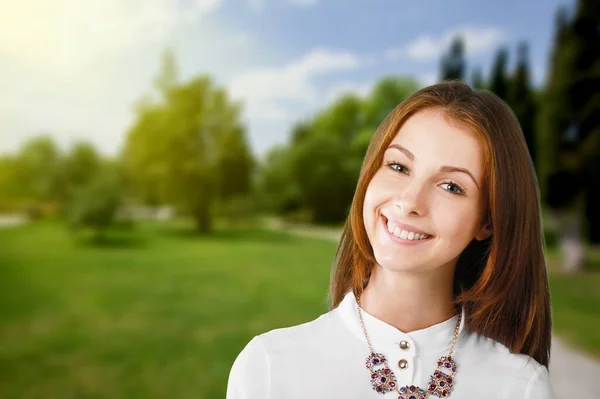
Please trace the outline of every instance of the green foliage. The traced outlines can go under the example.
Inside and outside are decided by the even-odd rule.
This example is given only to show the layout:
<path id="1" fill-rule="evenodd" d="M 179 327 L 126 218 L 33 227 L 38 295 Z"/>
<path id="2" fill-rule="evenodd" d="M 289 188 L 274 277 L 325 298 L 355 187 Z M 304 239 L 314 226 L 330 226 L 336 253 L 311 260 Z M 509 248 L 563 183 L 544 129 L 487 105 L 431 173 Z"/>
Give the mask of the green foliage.
<path id="1" fill-rule="evenodd" d="M 92 144 L 80 141 L 74 144 L 68 153 L 64 157 L 62 165 L 61 175 L 65 198 L 69 199 L 74 191 L 83 186 L 87 185 L 95 176 L 101 168 L 104 161 Z"/>
<path id="2" fill-rule="evenodd" d="M 495 56 L 492 68 L 490 85 L 490 89 L 503 100 L 508 102 L 509 78 L 507 70 L 508 58 L 508 49 L 502 46 L 497 52 Z"/>
<path id="3" fill-rule="evenodd" d="M 183 213 L 194 217 L 199 230 L 205 232 L 211 229 L 213 208 L 216 201 L 224 201 L 249 191 L 254 162 L 248 146 L 240 119 L 241 106 L 229 100 L 224 89 L 217 87 L 209 76 L 197 76 L 184 83 L 177 83 L 174 62 L 168 52 L 163 59 L 163 68 L 156 82 L 161 97 L 156 101 L 146 100 L 138 105 L 136 119 L 128 131 L 123 157 L 128 180 L 133 184 L 141 197 L 149 203 L 172 203 Z"/>
<path id="4" fill-rule="evenodd" d="M 535 139 L 535 120 L 538 109 L 538 104 L 534 96 L 530 80 L 530 71 L 528 63 L 528 45 L 524 42 L 519 44 L 516 70 L 510 82 L 508 97 L 508 101 L 520 124 L 532 159 L 536 167 L 538 163 L 537 156 L 537 143 Z"/>
<path id="5" fill-rule="evenodd" d="M 336 222 L 345 218 L 352 198 L 357 179 L 356 166 L 348 152 L 347 145 L 335 137 L 315 135 L 306 140 L 293 150 L 294 170 L 294 177 L 301 189 L 303 203 L 307 205 L 313 212 L 316 221 L 323 222 Z"/>
<path id="6" fill-rule="evenodd" d="M 264 163 L 259 169 L 256 180 L 255 195 L 260 204 L 262 209 L 273 211 L 279 214 L 284 214 L 298 210 L 302 206 L 301 195 L 301 189 L 293 174 L 294 164 L 291 158 L 292 149 L 290 148 L 275 146 L 267 154 Z"/>
<path id="7" fill-rule="evenodd" d="M 15 190 L 23 196 L 30 198 L 35 201 L 40 202 L 45 200 L 50 201 L 58 199 L 60 195 L 61 154 L 59 148 L 49 135 L 39 135 L 27 141 L 20 149 L 13 165 L 15 174 L 13 178 L 19 183 Z"/>
<path id="8" fill-rule="evenodd" d="M 70 226 L 73 230 L 91 230 L 96 238 L 102 238 L 107 229 L 114 223 L 118 211 L 123 197 L 123 189 L 121 181 L 116 168 L 112 165 L 106 165 L 102 170 L 91 176 L 87 182 L 76 187 L 73 193 L 70 206 L 68 210 L 68 219 Z"/>
<path id="9" fill-rule="evenodd" d="M 23 201 L 23 196 L 22 183 L 18 178 L 16 171 L 17 171 L 17 161 L 16 156 L 8 155 L 0 157 L 0 212 L 13 212 L 18 210 Z"/>
<path id="10" fill-rule="evenodd" d="M 482 72 L 481 67 L 478 67 L 473 70 L 471 77 L 471 86 L 476 89 L 481 89 L 485 88 L 485 86 Z"/>
<path id="11" fill-rule="evenodd" d="M 464 80 L 466 64 L 464 57 L 464 40 L 460 35 L 453 38 L 448 54 L 442 57 L 441 64 L 441 80 Z"/>
<path id="12" fill-rule="evenodd" d="M 260 170 L 257 185 L 262 203 L 271 210 L 289 216 L 293 214 L 300 218 L 304 218 L 309 214 L 317 222 L 337 223 L 346 218 L 351 203 L 363 159 L 373 134 L 386 116 L 407 97 L 419 88 L 417 83 L 410 78 L 390 76 L 382 79 L 375 85 L 371 93 L 363 99 L 351 94 L 344 95 L 316 114 L 312 119 L 298 123 L 293 129 L 290 147 L 273 149 L 268 155 Z"/>
<path id="13" fill-rule="evenodd" d="M 397 76 L 389 76 L 381 79 L 376 83 L 373 89 L 363 102 L 363 107 L 365 115 L 364 119 L 365 123 L 362 127 L 366 127 L 371 128 L 374 132 L 379 125 L 390 112 L 412 93 L 418 90 L 419 86 L 415 80 L 409 77 Z"/>

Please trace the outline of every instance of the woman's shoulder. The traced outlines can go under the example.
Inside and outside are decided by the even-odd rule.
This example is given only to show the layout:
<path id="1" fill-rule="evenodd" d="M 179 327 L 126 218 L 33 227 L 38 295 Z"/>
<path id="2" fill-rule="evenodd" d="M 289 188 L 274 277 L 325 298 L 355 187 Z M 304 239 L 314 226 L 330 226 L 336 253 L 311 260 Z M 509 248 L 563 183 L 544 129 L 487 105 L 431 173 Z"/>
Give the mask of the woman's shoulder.
<path id="1" fill-rule="evenodd" d="M 522 395 L 527 399 L 548 398 L 554 398 L 550 382 L 548 369 L 533 358 L 527 354 L 511 352 L 507 346 L 500 342 L 484 335 L 471 331 L 463 339 L 457 352 L 457 358 L 461 357 L 459 351 L 463 354 L 462 359 L 478 373 L 485 375 L 493 375 L 497 381 L 507 381 L 503 386 L 498 384 L 498 389 L 503 389 L 507 394 L 511 393 Z"/>
<path id="2" fill-rule="evenodd" d="M 322 335 L 336 333 L 332 329 L 334 326 L 333 320 L 334 312 L 333 311 L 321 315 L 314 319 L 309 321 L 294 325 L 273 329 L 258 335 L 259 339 L 263 342 L 266 347 L 275 350 L 292 344 L 296 347 L 300 344 L 313 342 L 316 337 L 324 338 Z"/>
<path id="3" fill-rule="evenodd" d="M 227 398 L 269 398 L 271 371 L 273 366 L 273 358 L 297 359 L 296 354 L 301 354 L 307 351 L 315 349 L 315 342 L 325 342 L 321 339 L 324 335 L 336 334 L 332 329 L 332 319 L 334 311 L 323 314 L 310 321 L 287 327 L 278 328 L 256 335 L 248 342 L 235 359 L 229 374 L 227 390 Z"/>

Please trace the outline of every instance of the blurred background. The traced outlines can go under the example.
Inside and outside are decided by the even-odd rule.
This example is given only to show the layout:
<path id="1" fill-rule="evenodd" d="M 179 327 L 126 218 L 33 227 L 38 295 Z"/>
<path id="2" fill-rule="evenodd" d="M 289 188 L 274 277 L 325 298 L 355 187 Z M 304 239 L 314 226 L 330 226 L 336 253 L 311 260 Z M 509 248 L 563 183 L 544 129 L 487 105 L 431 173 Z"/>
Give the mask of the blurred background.
<path id="1" fill-rule="evenodd" d="M 461 79 L 474 87 L 492 90 L 510 105 L 521 124 L 535 167 L 541 192 L 546 251 L 552 297 L 554 331 L 551 376 L 558 397 L 598 398 L 592 386 L 600 375 L 600 3 L 592 0 L 472 1 L 221 0 L 73 0 L 0 2 L 0 398 L 223 398 L 232 361 L 255 334 L 312 320 L 327 310 L 326 298 L 331 264 L 369 140 L 382 119 L 406 97 L 423 86 L 447 79 Z"/>

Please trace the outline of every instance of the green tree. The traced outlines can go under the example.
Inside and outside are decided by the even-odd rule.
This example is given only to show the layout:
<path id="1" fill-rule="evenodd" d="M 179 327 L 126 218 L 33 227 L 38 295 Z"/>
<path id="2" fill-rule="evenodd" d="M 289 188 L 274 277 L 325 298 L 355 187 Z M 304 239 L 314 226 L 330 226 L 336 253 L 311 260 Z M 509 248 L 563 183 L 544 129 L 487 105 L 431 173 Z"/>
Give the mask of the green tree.
<path id="1" fill-rule="evenodd" d="M 284 214 L 299 211 L 303 204 L 301 196 L 301 190 L 294 173 L 294 164 L 292 158 L 291 148 L 282 146 L 276 146 L 266 154 L 264 162 L 261 164 L 257 174 L 256 193 L 259 202 L 264 209 L 272 211 L 278 214 Z"/>
<path id="2" fill-rule="evenodd" d="M 466 63 L 464 56 L 464 39 L 460 36 L 455 36 L 452 40 L 448 54 L 443 56 L 441 62 L 441 71 L 440 75 L 443 80 L 462 80 L 464 79 Z"/>
<path id="3" fill-rule="evenodd" d="M 538 107 L 531 85 L 530 78 L 530 71 L 528 63 L 528 45 L 524 42 L 519 44 L 516 70 L 510 82 L 509 103 L 516 116 L 519 121 L 532 159 L 537 171 L 537 164 L 535 132 L 535 124 Z"/>
<path id="4" fill-rule="evenodd" d="M 501 47 L 496 53 L 492 67 L 490 86 L 490 90 L 492 91 L 502 99 L 508 102 L 508 94 L 509 80 L 507 71 L 508 55 L 508 51 L 505 47 Z"/>
<path id="5" fill-rule="evenodd" d="M 18 210 L 22 200 L 23 200 L 23 191 L 22 182 L 20 182 L 17 173 L 17 162 L 16 155 L 7 155 L 0 157 L 0 212 L 5 211 L 11 211 Z"/>
<path id="6" fill-rule="evenodd" d="M 268 156 L 260 171 L 259 181 L 276 200 L 275 210 L 307 210 L 316 222 L 339 222 L 345 218 L 352 199 L 361 165 L 367 148 L 373 134 L 385 117 L 403 100 L 418 89 L 418 84 L 412 79 L 405 77 L 385 77 L 377 83 L 370 94 L 363 99 L 351 94 L 343 96 L 318 112 L 311 120 L 298 123 L 293 127 L 290 147 L 277 149 Z"/>
<path id="7" fill-rule="evenodd" d="M 59 178 L 61 158 L 60 150 L 52 138 L 48 135 L 40 135 L 29 140 L 21 147 L 17 155 L 16 162 L 16 174 L 21 186 L 19 190 L 23 195 L 37 201 L 55 201 L 59 193 Z"/>
<path id="8" fill-rule="evenodd" d="M 571 123 L 571 116 L 572 112 L 569 100 L 568 94 L 573 66 L 573 52 L 569 49 L 570 35 L 570 30 L 567 10 L 563 7 L 557 10 L 555 21 L 555 36 L 548 69 L 545 89 L 542 95 L 542 106 L 540 118 L 540 131 L 541 136 L 539 140 L 541 154 L 540 159 L 540 169 L 544 190 L 543 195 L 547 197 L 547 181 L 553 173 L 564 167 L 561 163 L 560 150 L 564 134 Z"/>
<path id="9" fill-rule="evenodd" d="M 104 160 L 91 143 L 79 141 L 71 146 L 69 151 L 63 158 L 60 171 L 61 193 L 61 199 L 63 203 L 68 204 L 72 199 L 74 192 L 91 181 L 99 171 Z"/>
<path id="10" fill-rule="evenodd" d="M 372 91 L 364 100 L 362 106 L 364 110 L 364 127 L 370 128 L 374 131 L 389 113 L 398 105 L 411 94 L 416 91 L 419 87 L 416 81 L 410 77 L 398 76 L 389 76 L 381 79 L 376 83 Z"/>
<path id="11" fill-rule="evenodd" d="M 475 67 L 473 71 L 471 77 L 471 86 L 476 89 L 483 89 L 485 85 L 484 86 L 483 76 L 482 72 L 481 67 Z"/>
<path id="12" fill-rule="evenodd" d="M 36 218 L 54 215 L 59 209 L 61 197 L 61 177 L 60 179 L 62 155 L 60 150 L 52 138 L 47 133 L 29 139 L 22 145 L 12 163 L 14 168 L 12 181 L 17 184 L 13 187 L 13 193 L 17 195 L 21 204 L 20 208 L 26 210 L 30 217 Z"/>
<path id="13" fill-rule="evenodd" d="M 572 115 L 577 133 L 581 162 L 581 166 L 585 212 L 586 227 L 590 241 L 594 243 L 600 243 L 600 211 L 597 204 L 600 203 L 600 57 L 600 7 L 597 1 L 585 0 L 578 0 L 577 6 L 571 26 L 569 48 L 571 52 L 573 65 L 571 77 L 572 81 L 569 92 L 569 102 L 573 108 Z"/>
<path id="14" fill-rule="evenodd" d="M 71 228 L 75 231 L 79 231 L 83 229 L 92 230 L 95 239 L 103 239 L 106 231 L 114 222 L 123 199 L 123 187 L 121 178 L 117 166 L 111 163 L 107 162 L 83 183 L 74 187 L 72 194 L 72 199 L 68 211 L 68 220 Z"/>
<path id="15" fill-rule="evenodd" d="M 143 197 L 155 202 L 175 204 L 182 213 L 194 218 L 198 231 L 207 233 L 211 228 L 215 201 L 248 189 L 253 162 L 243 134 L 244 129 L 240 121 L 241 105 L 229 100 L 225 91 L 215 85 L 209 76 L 198 76 L 184 83 L 174 83 L 168 77 L 169 84 L 157 84 L 161 98 L 154 102 L 147 100 L 138 104 L 136 119 L 128 131 L 123 157 L 128 177 L 136 186 Z M 163 70 L 158 76 L 174 76 Z M 163 61 L 163 68 L 171 63 Z"/>
<path id="16" fill-rule="evenodd" d="M 350 205 L 356 182 L 355 166 L 352 159 L 348 154 L 348 147 L 338 138 L 327 135 L 314 135 L 293 149 L 294 169 L 294 180 L 298 182 L 303 200 L 311 211 L 316 222 L 336 222 L 344 219 L 347 215 L 347 211 Z"/>

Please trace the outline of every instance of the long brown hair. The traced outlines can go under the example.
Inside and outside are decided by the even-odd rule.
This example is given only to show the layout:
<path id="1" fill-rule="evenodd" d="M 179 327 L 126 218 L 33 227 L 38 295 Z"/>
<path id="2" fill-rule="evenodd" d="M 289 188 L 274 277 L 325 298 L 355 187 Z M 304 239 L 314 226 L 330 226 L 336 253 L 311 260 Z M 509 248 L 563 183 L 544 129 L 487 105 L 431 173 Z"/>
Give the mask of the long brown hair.
<path id="1" fill-rule="evenodd" d="M 482 241 L 473 240 L 461 254 L 457 262 L 454 277 L 454 303 L 465 307 L 465 326 L 475 332 L 493 339 L 507 346 L 511 352 L 527 354 L 548 368 L 550 357 L 551 335 L 551 311 L 548 281 L 544 256 L 545 241 L 542 234 L 540 196 L 536 175 L 519 123 L 509 106 L 490 91 L 473 89 L 460 81 L 446 81 L 422 89 L 412 94 L 387 115 L 374 134 L 366 153 L 349 213 L 336 254 L 332 269 L 329 295 L 332 309 L 338 306 L 346 293 L 352 289 L 357 296 L 362 292 L 376 263 L 363 221 L 363 205 L 368 184 L 382 163 L 384 152 L 404 122 L 418 111 L 430 108 L 440 108 L 449 122 L 467 129 L 479 138 L 484 150 L 484 199 L 487 223 L 492 226 L 492 236 Z"/>

